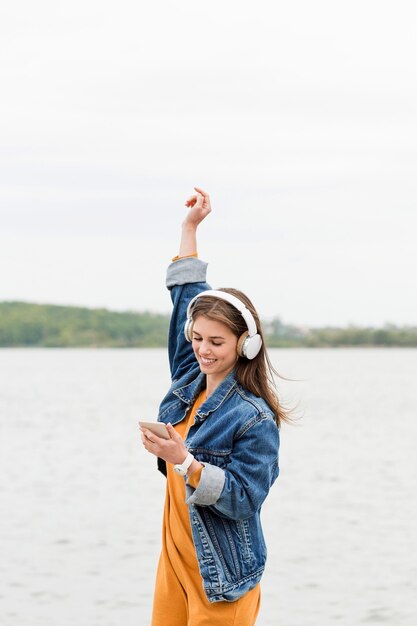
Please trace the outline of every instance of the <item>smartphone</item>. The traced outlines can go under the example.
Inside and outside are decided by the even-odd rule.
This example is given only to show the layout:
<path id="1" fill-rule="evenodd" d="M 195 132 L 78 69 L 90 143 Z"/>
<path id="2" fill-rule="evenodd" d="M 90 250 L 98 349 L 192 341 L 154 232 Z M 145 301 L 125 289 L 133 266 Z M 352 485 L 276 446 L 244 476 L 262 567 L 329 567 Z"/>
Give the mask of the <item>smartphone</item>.
<path id="1" fill-rule="evenodd" d="M 151 422 L 139 421 L 140 426 L 149 430 L 157 436 L 164 439 L 170 439 L 169 433 L 167 428 L 165 424 L 161 422 Z"/>

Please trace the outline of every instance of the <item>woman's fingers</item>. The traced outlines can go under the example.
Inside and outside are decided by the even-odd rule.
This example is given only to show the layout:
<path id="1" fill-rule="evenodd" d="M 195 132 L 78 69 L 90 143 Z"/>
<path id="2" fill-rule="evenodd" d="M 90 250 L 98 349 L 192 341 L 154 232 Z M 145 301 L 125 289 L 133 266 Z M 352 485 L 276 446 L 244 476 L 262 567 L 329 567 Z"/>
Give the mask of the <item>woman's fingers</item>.
<path id="1" fill-rule="evenodd" d="M 178 441 L 183 441 L 179 434 L 177 433 L 171 423 L 168 423 L 167 426 L 169 437 L 170 435 L 171 440 Z"/>
<path id="2" fill-rule="evenodd" d="M 167 441 L 162 438 L 158 437 L 158 436 L 148 429 L 144 428 L 140 428 L 142 441 L 145 447 L 149 450 L 149 447 L 152 446 L 160 447 L 163 442 Z"/>
<path id="3" fill-rule="evenodd" d="M 192 203 L 195 203 L 197 199 L 199 194 L 203 196 L 203 198 L 208 200 L 209 198 L 209 194 L 200 188 L 196 187 L 194 187 L 194 188 L 197 193 L 190 196 L 186 202 L 187 206 L 188 205 Z"/>
<path id="4" fill-rule="evenodd" d="M 187 206 L 187 208 L 201 210 L 207 215 L 211 211 L 211 207 L 209 194 L 200 188 L 199 187 L 195 187 L 196 194 L 194 194 L 185 202 L 185 206 Z"/>
<path id="5" fill-rule="evenodd" d="M 209 198 L 209 194 L 200 188 L 196 187 L 194 187 L 195 190 L 206 198 Z"/>
<path id="6" fill-rule="evenodd" d="M 146 448 L 150 444 L 155 443 L 155 442 L 152 438 L 152 432 L 145 428 L 140 428 L 141 432 L 141 438 L 143 443 Z"/>
<path id="7" fill-rule="evenodd" d="M 193 195 L 186 201 L 185 205 L 188 207 L 194 206 L 197 200 L 197 195 Z"/>
<path id="8" fill-rule="evenodd" d="M 148 429 L 144 428 L 141 428 L 142 433 L 141 435 L 143 444 L 148 451 L 153 451 L 163 449 L 167 441 L 166 439 L 158 437 L 157 435 Z"/>
<path id="9" fill-rule="evenodd" d="M 197 191 L 198 197 L 202 197 L 202 204 L 198 206 L 208 213 L 211 211 L 211 207 L 210 198 L 209 194 L 200 188 L 197 187 L 193 188 Z"/>

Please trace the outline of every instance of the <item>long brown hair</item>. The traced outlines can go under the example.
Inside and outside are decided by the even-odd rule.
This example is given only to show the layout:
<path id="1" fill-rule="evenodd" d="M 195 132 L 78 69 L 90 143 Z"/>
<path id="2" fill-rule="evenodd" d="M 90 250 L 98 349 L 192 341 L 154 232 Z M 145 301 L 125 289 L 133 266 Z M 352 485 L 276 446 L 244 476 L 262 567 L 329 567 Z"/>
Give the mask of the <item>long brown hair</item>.
<path id="1" fill-rule="evenodd" d="M 241 356 L 237 360 L 235 371 L 237 381 L 245 388 L 256 396 L 264 399 L 274 413 L 276 424 L 280 427 L 282 421 L 291 422 L 290 412 L 282 406 L 278 398 L 274 375 L 280 376 L 272 365 L 266 349 L 264 335 L 259 317 L 252 303 L 244 293 L 232 288 L 222 288 L 218 291 L 223 291 L 236 297 L 247 307 L 253 316 L 259 333 L 262 339 L 262 346 L 257 356 L 251 360 Z M 240 312 L 228 302 L 212 296 L 201 296 L 193 303 L 191 314 L 194 321 L 200 314 L 209 319 L 224 323 L 238 338 L 247 331 L 247 325 Z"/>

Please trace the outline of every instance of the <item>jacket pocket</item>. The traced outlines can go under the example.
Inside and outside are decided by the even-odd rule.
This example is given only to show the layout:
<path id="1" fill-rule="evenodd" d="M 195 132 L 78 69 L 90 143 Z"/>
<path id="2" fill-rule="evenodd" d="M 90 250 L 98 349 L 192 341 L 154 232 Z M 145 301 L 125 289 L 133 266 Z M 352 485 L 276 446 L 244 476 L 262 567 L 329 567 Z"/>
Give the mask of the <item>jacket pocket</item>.
<path id="1" fill-rule="evenodd" d="M 234 582 L 241 578 L 241 569 L 240 562 L 233 530 L 234 522 L 231 522 L 227 519 L 214 515 L 205 509 L 201 509 L 203 521 L 212 545 L 221 564 L 226 578 L 228 582 Z"/>
<path id="2" fill-rule="evenodd" d="M 203 463 L 207 463 L 221 468 L 225 468 L 230 462 L 231 450 L 209 450 L 204 448 L 188 446 L 188 450 L 192 453 L 199 462 Z"/>
<path id="3" fill-rule="evenodd" d="M 230 583 L 234 582 L 241 577 L 241 570 L 238 556 L 229 521 L 219 517 L 215 519 L 206 509 L 202 508 L 199 511 L 204 531 L 212 549 L 214 558 L 220 563 L 222 571 L 226 580 Z"/>

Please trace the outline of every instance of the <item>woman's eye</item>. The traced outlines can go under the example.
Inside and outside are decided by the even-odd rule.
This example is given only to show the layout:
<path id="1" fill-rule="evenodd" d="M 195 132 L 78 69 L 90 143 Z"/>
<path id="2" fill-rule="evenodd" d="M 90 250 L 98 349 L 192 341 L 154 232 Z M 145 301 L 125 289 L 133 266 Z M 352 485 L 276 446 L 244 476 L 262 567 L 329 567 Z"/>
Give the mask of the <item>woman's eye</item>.
<path id="1" fill-rule="evenodd" d="M 193 341 L 197 342 L 201 342 L 202 340 L 202 338 L 200 337 L 193 337 Z M 217 347 L 222 345 L 224 344 L 220 343 L 212 342 L 212 345 Z"/>

